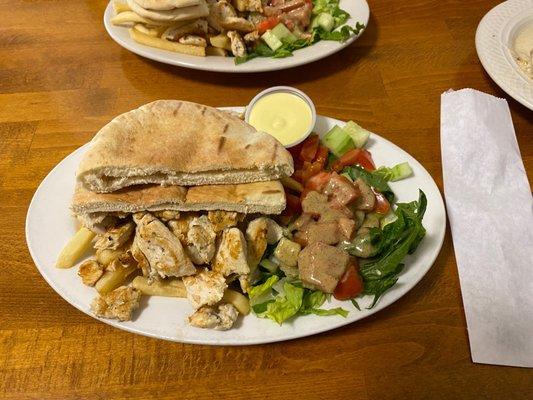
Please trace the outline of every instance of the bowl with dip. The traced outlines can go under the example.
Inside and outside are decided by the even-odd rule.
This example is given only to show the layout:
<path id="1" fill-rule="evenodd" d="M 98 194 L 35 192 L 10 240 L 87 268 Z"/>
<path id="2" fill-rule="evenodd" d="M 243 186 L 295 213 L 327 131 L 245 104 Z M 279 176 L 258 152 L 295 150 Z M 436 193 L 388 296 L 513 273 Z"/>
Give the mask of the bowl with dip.
<path id="1" fill-rule="evenodd" d="M 287 148 L 293 147 L 305 140 L 314 129 L 316 121 L 316 109 L 311 99 L 303 92 L 295 88 L 286 86 L 277 86 L 264 90 L 255 96 L 246 108 L 245 115 L 245 121 L 258 130 L 268 133 L 274 137 Z"/>

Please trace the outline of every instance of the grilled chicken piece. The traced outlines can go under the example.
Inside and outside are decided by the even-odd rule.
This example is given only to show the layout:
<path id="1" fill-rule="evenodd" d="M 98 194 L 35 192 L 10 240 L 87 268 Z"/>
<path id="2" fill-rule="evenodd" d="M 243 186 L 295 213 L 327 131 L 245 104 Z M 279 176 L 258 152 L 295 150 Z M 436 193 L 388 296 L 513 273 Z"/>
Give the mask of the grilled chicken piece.
<path id="1" fill-rule="evenodd" d="M 123 321 L 131 320 L 133 311 L 138 308 L 141 296 L 141 293 L 131 287 L 126 286 L 122 286 L 102 296 L 96 297 L 91 304 L 91 311 L 98 317 L 116 319 Z"/>
<path id="2" fill-rule="evenodd" d="M 238 17 L 229 17 L 219 22 L 221 27 L 227 30 L 233 30 L 243 32 L 251 32 L 255 30 L 255 25 L 251 22 L 244 18 Z"/>
<path id="3" fill-rule="evenodd" d="M 246 11 L 263 13 L 263 8 L 261 0 L 234 0 L 233 3 L 234 4 L 236 9 L 242 12 Z"/>
<path id="4" fill-rule="evenodd" d="M 138 240 L 137 235 L 135 235 L 130 251 L 132 256 L 138 263 L 138 267 L 142 270 L 143 275 L 150 278 L 150 265 L 146 257 L 139 247 L 138 244 L 139 238 Z"/>
<path id="5" fill-rule="evenodd" d="M 254 31 L 247 33 L 243 38 L 246 44 L 247 43 L 253 43 L 259 40 L 260 36 L 258 32 L 259 31 L 254 30 Z"/>
<path id="6" fill-rule="evenodd" d="M 177 236 L 180 241 L 184 243 L 186 242 L 187 233 L 189 228 L 190 221 L 194 218 L 196 214 L 189 213 L 181 215 L 179 219 L 175 219 L 168 222 L 168 226 L 172 233 Z"/>
<path id="7" fill-rule="evenodd" d="M 185 35 L 179 38 L 178 41 L 179 43 L 189 45 L 201 47 L 207 47 L 207 42 L 205 38 L 195 35 L 190 34 L 192 35 Z"/>
<path id="8" fill-rule="evenodd" d="M 189 227 L 186 240 L 187 245 L 186 248 L 188 254 L 194 264 L 200 265 L 209 263 L 212 259 L 216 250 L 216 234 L 211 223 L 207 217 L 204 214 L 203 216 L 192 218 L 189 223 Z"/>
<path id="9" fill-rule="evenodd" d="M 107 230 L 105 234 L 99 235 L 97 240 L 94 246 L 95 249 L 109 249 L 116 250 L 124 244 L 129 240 L 133 233 L 135 228 L 135 224 L 131 221 L 130 221 L 117 227 L 111 228 Z"/>
<path id="10" fill-rule="evenodd" d="M 173 220 L 178 220 L 180 217 L 180 213 L 179 211 L 171 210 L 165 210 L 161 211 L 157 211 L 153 212 L 154 216 L 162 221 L 167 222 Z"/>
<path id="11" fill-rule="evenodd" d="M 247 261 L 247 247 L 245 238 L 241 231 L 236 228 L 231 228 L 224 230 L 220 244 L 216 254 L 213 266 L 213 270 L 219 272 L 226 277 L 232 274 L 243 275 L 248 275 L 250 272 L 250 268 Z"/>
<path id="12" fill-rule="evenodd" d="M 78 274 L 81 278 L 84 284 L 90 286 L 94 286 L 103 274 L 104 273 L 104 269 L 103 265 L 99 264 L 96 259 L 90 259 L 83 262 L 79 267 Z"/>
<path id="13" fill-rule="evenodd" d="M 225 0 L 221 0 L 211 5 L 210 6 L 210 11 L 207 17 L 208 24 L 217 30 L 222 31 L 223 29 L 220 23 L 228 18 L 237 17 L 237 13 L 233 6 Z"/>
<path id="14" fill-rule="evenodd" d="M 187 292 L 187 297 L 192 306 L 196 309 L 208 305 L 214 305 L 221 301 L 227 286 L 225 278 L 219 273 L 207 269 L 196 275 L 182 278 Z"/>
<path id="15" fill-rule="evenodd" d="M 211 222 L 216 233 L 221 232 L 225 229 L 236 226 L 239 222 L 243 220 L 244 216 L 236 212 L 232 212 L 217 210 L 213 211 L 208 211 L 208 218 L 210 222 Z"/>
<path id="16" fill-rule="evenodd" d="M 251 221 L 248 225 L 246 232 L 248 263 L 251 271 L 254 271 L 257 267 L 267 247 L 267 235 L 268 229 L 267 218 L 261 217 Z"/>
<path id="17" fill-rule="evenodd" d="M 227 34 L 230 40 L 231 44 L 231 50 L 234 56 L 239 57 L 246 55 L 246 47 L 244 42 L 241 36 L 238 32 L 234 31 L 228 31 Z"/>
<path id="18" fill-rule="evenodd" d="M 158 275 L 163 278 L 168 276 L 179 277 L 195 274 L 196 270 L 190 259 L 186 255 L 182 245 L 178 238 L 159 220 L 149 213 L 139 213 L 134 215 L 134 220 L 137 225 L 135 241 L 138 248 L 144 255 L 150 267 L 149 277 L 154 277 Z"/>
<path id="19" fill-rule="evenodd" d="M 221 304 L 216 307 L 211 307 L 205 306 L 197 310 L 195 313 L 188 317 L 190 325 L 201 328 L 220 330 L 227 330 L 231 328 L 235 322 L 238 316 L 238 311 L 232 304 Z"/>

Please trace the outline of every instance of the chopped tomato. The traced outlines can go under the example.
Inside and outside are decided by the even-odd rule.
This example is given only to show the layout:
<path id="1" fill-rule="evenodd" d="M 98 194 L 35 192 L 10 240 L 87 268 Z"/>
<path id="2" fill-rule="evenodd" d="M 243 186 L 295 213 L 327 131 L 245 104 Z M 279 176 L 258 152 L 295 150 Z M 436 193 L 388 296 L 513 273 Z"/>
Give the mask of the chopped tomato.
<path id="1" fill-rule="evenodd" d="M 312 162 L 315 158 L 319 145 L 319 137 L 315 134 L 311 134 L 304 142 L 300 154 L 300 158 L 305 161 Z"/>
<path id="2" fill-rule="evenodd" d="M 314 162 L 320 164 L 323 169 L 326 165 L 328 158 L 329 153 L 329 149 L 325 146 L 321 145 L 319 145 Z"/>
<path id="3" fill-rule="evenodd" d="M 373 171 L 376 169 L 371 154 L 368 150 L 364 149 L 360 149 L 360 154 L 357 163 L 366 170 L 369 171 Z"/>
<path id="4" fill-rule="evenodd" d="M 306 182 L 305 188 L 309 190 L 313 190 L 319 192 L 321 192 L 323 188 L 327 185 L 330 179 L 331 175 L 331 173 L 323 171 L 309 178 Z"/>
<path id="5" fill-rule="evenodd" d="M 357 268 L 357 262 L 349 266 L 344 274 L 338 283 L 333 293 L 334 297 L 339 300 L 346 300 L 354 298 L 358 295 L 363 291 L 363 282 Z"/>
<path id="6" fill-rule="evenodd" d="M 285 192 L 287 205 L 287 208 L 296 213 L 300 213 L 302 209 L 301 210 L 301 206 L 300 197 L 294 195 L 287 192 Z"/>
<path id="7" fill-rule="evenodd" d="M 303 179 L 304 183 L 307 182 L 308 179 L 317 174 L 323 170 L 323 166 L 320 164 L 315 162 L 311 163 L 304 161 Z"/>
<path id="8" fill-rule="evenodd" d="M 257 29 L 259 34 L 261 35 L 262 34 L 266 31 L 275 27 L 279 22 L 279 17 L 275 16 L 272 16 L 260 22 L 256 25 L 256 29 Z"/>
<path id="9" fill-rule="evenodd" d="M 353 165 L 358 163 L 361 151 L 360 149 L 352 149 L 344 154 L 332 165 L 332 169 L 337 172 L 340 172 L 344 167 Z"/>
<path id="10" fill-rule="evenodd" d="M 376 202 L 375 203 L 374 209 L 373 211 L 379 214 L 383 215 L 388 213 L 390 209 L 390 204 L 383 194 L 382 193 L 378 191 L 373 189 L 373 191 L 375 195 Z"/>

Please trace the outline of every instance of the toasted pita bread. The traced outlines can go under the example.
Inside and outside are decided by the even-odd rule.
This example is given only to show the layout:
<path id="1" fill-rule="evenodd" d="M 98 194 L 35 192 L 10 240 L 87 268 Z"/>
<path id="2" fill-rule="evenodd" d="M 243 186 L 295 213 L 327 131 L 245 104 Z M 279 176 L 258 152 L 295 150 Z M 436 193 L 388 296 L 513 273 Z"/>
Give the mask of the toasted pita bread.
<path id="1" fill-rule="evenodd" d="M 141 16 L 156 21 L 170 22 L 194 19 L 205 17 L 209 14 L 209 9 L 205 0 L 199 0 L 198 4 L 196 5 L 180 8 L 175 8 L 168 10 L 151 10 L 143 8 L 133 0 L 128 0 L 127 2 L 129 7 L 136 13 Z"/>
<path id="2" fill-rule="evenodd" d="M 79 166 L 77 180 L 91 191 L 101 193 L 112 192 L 128 186 L 147 184 L 186 186 L 221 184 L 234 184 L 273 180 L 293 174 L 293 162 L 290 153 L 272 136 L 258 131 L 235 116 L 217 109 L 193 103 L 173 100 L 162 100 L 147 104 L 117 117 L 101 129 L 93 139 Z"/>
<path id="3" fill-rule="evenodd" d="M 133 0 L 136 4 L 143 8 L 147 10 L 158 10 L 162 11 L 193 6 L 200 4 L 202 0 Z"/>
<path id="4" fill-rule="evenodd" d="M 286 202 L 283 186 L 279 181 L 268 181 L 245 184 L 229 185 L 197 186 L 188 188 L 175 186 L 143 185 L 120 190 L 112 193 L 96 193 L 89 191 L 79 184 L 76 188 L 71 205 L 71 210 L 87 228 L 98 230 L 98 226 L 108 217 L 115 216 L 122 216 L 141 211 L 161 211 L 165 210 L 182 211 L 207 211 L 212 210 L 235 211 L 241 213 L 280 214 L 285 207 Z"/>

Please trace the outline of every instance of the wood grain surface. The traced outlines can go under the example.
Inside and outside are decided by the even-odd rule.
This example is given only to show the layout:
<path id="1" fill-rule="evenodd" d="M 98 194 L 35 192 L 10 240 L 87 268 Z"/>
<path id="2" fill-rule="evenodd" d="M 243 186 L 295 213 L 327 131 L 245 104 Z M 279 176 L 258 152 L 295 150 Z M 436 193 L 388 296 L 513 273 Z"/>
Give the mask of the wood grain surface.
<path id="1" fill-rule="evenodd" d="M 123 50 L 107 36 L 102 21 L 106 1 L 52 0 L 0 0 L 0 253 L 0 399 L 213 399 L 533 399 L 533 371 L 526 369 L 473 364 L 471 360 L 455 260 L 449 230 L 441 253 L 429 273 L 411 292 L 390 307 L 358 323 L 318 336 L 271 345 L 242 347 L 215 347 L 174 344 L 123 332 L 92 319 L 66 303 L 39 275 L 26 248 L 24 229 L 27 207 L 37 186 L 55 164 L 79 146 L 87 142 L 100 127 L 116 115 L 150 101 L 165 98 L 183 99 L 215 106 L 244 105 L 261 89 L 280 84 L 299 87 L 313 97 L 319 113 L 344 120 L 351 119 L 393 141 L 418 159 L 427 168 L 442 190 L 439 132 L 440 93 L 448 89 L 470 87 L 508 99 L 521 151 L 530 179 L 533 175 L 533 113 L 508 97 L 488 77 L 477 58 L 474 43 L 475 29 L 481 17 L 499 1 L 489 0 L 370 0 L 372 16 L 366 33 L 349 48 L 322 61 L 291 70 L 249 75 L 231 75 L 193 71 L 149 61 Z"/>

